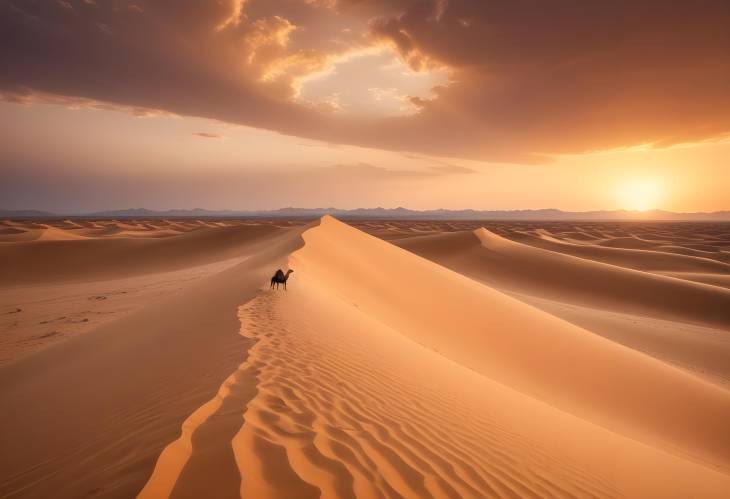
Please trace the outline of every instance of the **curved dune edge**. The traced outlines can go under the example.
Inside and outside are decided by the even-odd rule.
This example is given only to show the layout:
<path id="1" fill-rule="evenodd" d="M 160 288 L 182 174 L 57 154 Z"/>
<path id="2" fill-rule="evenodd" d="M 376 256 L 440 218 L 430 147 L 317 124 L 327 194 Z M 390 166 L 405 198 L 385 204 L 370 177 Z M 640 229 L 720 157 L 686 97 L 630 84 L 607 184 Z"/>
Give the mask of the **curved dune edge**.
<path id="1" fill-rule="evenodd" d="M 597 336 L 456 273 L 361 232 L 330 217 L 324 217 L 318 229 L 304 232 L 305 245 L 293 255 L 299 261 L 306 261 L 320 283 L 335 293 L 357 304 L 361 310 L 408 337 L 485 376 L 590 421 L 604 425 L 621 433 L 661 442 L 730 467 L 730 431 L 726 423 L 730 414 L 730 392 L 649 357 Z"/>
<path id="2" fill-rule="evenodd" d="M 239 308 L 242 334 L 257 340 L 247 363 L 258 365 L 257 394 L 240 415 L 243 425 L 230 443 L 241 478 L 239 497 L 380 497 L 384 496 L 539 497 L 685 497 L 690 494 L 722 498 L 730 489 L 730 477 L 610 432 L 503 387 L 404 338 L 318 286 L 299 284 L 286 295 L 266 293 Z M 174 485 L 187 463 L 166 449 L 141 497 L 190 497 Z M 208 487 L 215 487 L 216 475 L 207 475 Z M 300 261 L 298 271 L 308 276 Z"/>
<path id="3" fill-rule="evenodd" d="M 221 386 L 215 397 L 196 410 L 182 425 L 180 437 L 168 445 L 159 456 L 151 476 L 137 497 L 141 499 L 154 499 L 174 496 L 173 492 L 179 481 L 194 452 L 193 436 L 204 424 L 209 423 L 215 418 L 225 402 L 229 397 L 237 395 L 236 391 L 242 389 L 237 378 L 247 375 L 256 368 L 256 351 L 263 346 L 261 342 L 257 342 L 249 349 L 248 357 L 226 380 Z M 246 316 L 239 311 L 239 319 L 241 323 L 241 329 L 240 334 L 248 338 L 255 338 L 248 331 L 250 326 L 246 321 Z M 245 305 L 239 308 L 244 309 Z M 214 476 L 209 479 L 214 480 Z"/>
<path id="4" fill-rule="evenodd" d="M 150 478 L 137 497 L 141 499 L 152 499 L 170 496 L 185 465 L 189 460 L 193 450 L 192 435 L 201 425 L 210 419 L 222 405 L 222 401 L 230 394 L 230 387 L 237 373 L 233 373 L 221 386 L 216 396 L 192 413 L 183 423 L 181 429 L 181 436 L 166 447 L 160 455 Z"/>
<path id="5" fill-rule="evenodd" d="M 241 480 L 239 494 L 246 497 L 451 496 L 475 497 L 515 495 L 533 497 L 574 495 L 652 497 L 724 497 L 730 492 L 728 475 L 637 441 L 656 443 L 711 465 L 728 469 L 726 420 L 730 412 L 728 393 L 670 367 L 590 334 L 468 279 L 325 217 L 319 227 L 304 232 L 305 245 L 290 256 L 296 283 L 287 294 L 266 292 L 240 308 L 241 334 L 257 339 L 242 369 L 256 365 L 256 393 L 240 413 L 241 427 L 229 443 Z M 164 451 L 141 497 L 177 496 L 176 485 L 191 457 L 189 442 L 226 397 L 236 396 L 227 380 L 217 396 L 188 419 L 181 438 Z M 411 282 L 409 287 L 391 290 L 392 286 Z M 566 355 L 579 366 L 565 366 Z M 662 393 L 669 385 L 679 393 Z M 666 416 L 671 422 L 663 425 L 658 416 Z M 615 385 L 628 393 L 610 392 Z M 439 302 L 430 296 L 437 289 Z M 625 429 L 632 439 L 619 435 Z M 656 433 L 646 426 L 659 425 Z M 476 317 L 459 316 L 467 311 Z"/>
<path id="6" fill-rule="evenodd" d="M 572 284 L 572 291 L 598 297 L 601 305 L 611 305 L 610 301 L 619 302 L 624 307 L 635 302 L 646 314 L 662 316 L 674 315 L 680 320 L 730 329 L 730 314 L 726 313 L 730 305 L 730 291 L 714 286 L 593 261 L 540 249 L 506 239 L 484 228 L 473 231 L 485 249 L 513 258 L 513 264 L 532 265 L 533 274 L 537 279 L 539 275 L 538 266 L 551 266 L 553 273 L 541 278 L 557 283 L 564 281 Z"/>
<path id="7" fill-rule="evenodd" d="M 122 237 L 119 232 L 110 237 L 86 237 L 69 232 L 71 236 L 45 240 L 34 240 L 0 243 L 0 259 L 5 265 L 0 266 L 0 286 L 21 286 L 114 279 L 165 271 L 172 271 L 235 258 L 245 251 L 250 251 L 282 235 L 286 230 L 269 224 L 255 225 L 239 224 L 214 228 L 200 227 L 160 238 L 149 234 L 143 237 Z M 52 228 L 47 230 L 60 231 L 62 229 Z"/>
<path id="8" fill-rule="evenodd" d="M 657 271 L 714 272 L 726 272 L 730 271 L 727 259 L 728 255 L 717 247 L 711 247 L 713 251 L 693 250 L 689 248 L 674 246 L 668 241 L 648 241 L 633 237 L 610 238 L 601 240 L 590 239 L 578 241 L 561 240 L 543 229 L 537 229 L 534 234 L 523 234 L 519 240 L 531 245 L 583 258 L 640 270 Z M 634 244 L 621 244 L 627 240 Z"/>
<path id="9" fill-rule="evenodd" d="M 562 496 L 633 497 L 724 497 L 730 490 L 730 477 L 619 435 L 565 413 L 494 382 L 407 339 L 323 286 L 310 284 L 316 277 L 296 255 L 291 258 L 302 278 L 313 278 L 286 296 L 263 295 L 240 309 L 250 335 L 258 339 L 257 361 L 263 366 L 259 378 L 259 396 L 249 403 L 244 424 L 232 444 L 242 478 L 241 497 L 308 497 L 318 490 L 322 497 L 376 497 L 398 494 L 404 497 L 558 497 Z"/>
<path id="10" fill-rule="evenodd" d="M 671 318 L 678 321 L 730 330 L 730 315 L 726 312 L 730 306 L 730 290 L 721 287 L 618 266 L 532 246 L 508 239 L 481 228 L 472 232 L 461 232 L 426 236 L 398 241 L 396 245 L 492 286 L 510 291 L 537 296 L 551 296 L 560 301 L 598 308 L 661 318 Z"/>
<path id="11" fill-rule="evenodd" d="M 661 272 L 661 274 L 670 277 L 698 282 L 709 285 L 730 289 L 730 273 L 725 274 L 707 273 L 685 272 Z"/>
<path id="12" fill-rule="evenodd" d="M 236 308 L 256 295 L 272 268 L 285 265 L 289 254 L 303 244 L 300 235 L 303 225 L 284 230 L 224 231 L 225 247 L 236 257 L 220 264 L 200 278 L 187 280 L 174 287 L 164 287 L 158 298 L 148 294 L 128 303 L 137 306 L 132 311 L 8 365 L 0 366 L 0 391 L 3 409 L 0 413 L 0 497 L 74 498 L 79 497 L 134 497 L 146 484 L 162 450 L 179 436 L 182 423 L 219 391 L 221 385 L 244 359 L 252 342 L 240 337 Z M 203 236 L 185 244 L 190 258 L 206 260 L 214 234 L 195 231 Z M 56 297 L 77 300 L 80 310 L 94 310 L 88 292 L 74 287 L 73 294 L 65 284 Z M 154 274 L 145 275 L 143 283 L 160 284 Z M 206 428 L 206 420 L 190 440 L 195 451 L 199 429 Z M 69 247 L 86 246 L 88 241 L 67 241 Z M 5 297 L 19 290 L 3 288 Z M 45 291 L 52 301 L 53 285 Z M 14 314 L 2 317 L 17 321 Z M 148 261 L 150 271 L 157 265 Z M 33 288 L 26 291 L 32 300 Z M 64 307 L 64 315 L 73 310 Z M 116 288 L 99 289 L 106 292 Z"/>
<path id="13" fill-rule="evenodd" d="M 681 279 L 683 275 L 661 276 L 557 253 L 510 240 L 481 229 L 418 237 L 397 241 L 396 245 L 477 281 L 506 293 L 594 333 L 689 371 L 725 388 L 730 387 L 730 333 L 730 314 L 730 291 L 716 286 L 701 285 Z M 720 283 L 725 276 L 721 274 L 706 274 L 704 278 L 712 278 Z"/>

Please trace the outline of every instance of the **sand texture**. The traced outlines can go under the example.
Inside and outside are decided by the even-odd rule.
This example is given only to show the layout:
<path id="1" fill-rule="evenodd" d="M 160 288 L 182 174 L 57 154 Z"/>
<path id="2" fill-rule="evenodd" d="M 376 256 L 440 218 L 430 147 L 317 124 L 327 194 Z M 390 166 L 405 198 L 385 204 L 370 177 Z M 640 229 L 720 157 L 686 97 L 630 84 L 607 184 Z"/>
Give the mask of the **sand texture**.
<path id="1" fill-rule="evenodd" d="M 616 223 L 341 222 L 326 216 L 315 222 L 225 221 L 107 221 L 3 222 L 0 254 L 9 264 L 0 269 L 0 400 L 5 410 L 0 413 L 0 497 L 283 498 L 332 497 L 540 497 L 730 498 L 730 226 L 721 224 Z M 275 268 L 293 269 L 286 291 L 268 289 Z"/>

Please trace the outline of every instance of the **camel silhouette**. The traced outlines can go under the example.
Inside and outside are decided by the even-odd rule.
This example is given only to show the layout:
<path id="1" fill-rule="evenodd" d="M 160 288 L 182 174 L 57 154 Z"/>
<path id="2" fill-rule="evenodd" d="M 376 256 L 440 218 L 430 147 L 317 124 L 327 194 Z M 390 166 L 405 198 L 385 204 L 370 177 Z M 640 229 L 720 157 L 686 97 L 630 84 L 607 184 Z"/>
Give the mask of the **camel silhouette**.
<path id="1" fill-rule="evenodd" d="M 284 290 L 286 290 L 286 284 L 290 274 L 295 271 L 290 269 L 285 273 L 279 268 L 271 279 L 270 289 L 276 285 L 277 290 L 280 283 L 284 285 Z"/>

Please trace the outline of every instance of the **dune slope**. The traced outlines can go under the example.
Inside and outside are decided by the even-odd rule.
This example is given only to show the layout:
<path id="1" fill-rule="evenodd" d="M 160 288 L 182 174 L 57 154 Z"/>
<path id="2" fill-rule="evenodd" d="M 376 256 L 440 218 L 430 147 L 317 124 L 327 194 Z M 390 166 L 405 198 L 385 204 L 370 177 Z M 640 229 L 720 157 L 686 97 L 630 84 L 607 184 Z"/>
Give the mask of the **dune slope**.
<path id="1" fill-rule="evenodd" d="M 716 252 L 694 252 L 687 250 L 684 254 L 672 250 L 672 245 L 662 242 L 649 242 L 634 237 L 612 238 L 607 240 L 591 241 L 584 241 L 577 243 L 558 239 L 547 234 L 542 230 L 537 236 L 525 235 L 518 238 L 518 242 L 522 242 L 533 246 L 579 257 L 638 270 L 677 272 L 721 272 L 726 273 L 730 272 L 730 265 L 727 261 L 727 254 Z"/>
<path id="2" fill-rule="evenodd" d="M 548 251 L 511 241 L 482 230 L 473 233 L 465 231 L 399 240 L 395 244 L 481 282 L 485 283 L 590 331 L 698 374 L 727 388 L 730 384 L 730 329 L 727 325 L 730 307 L 727 290 L 712 286 L 703 286 L 680 279 L 681 273 L 672 279 Z M 721 274 L 702 275 L 720 280 L 725 276 Z M 716 319 L 708 322 L 708 316 Z"/>
<path id="3" fill-rule="evenodd" d="M 82 281 L 117 278 L 155 272 L 170 271 L 232 258 L 241 254 L 242 247 L 260 243 L 284 230 L 270 225 L 238 225 L 233 227 L 201 228 L 167 237 L 133 237 L 89 238 L 78 236 L 59 237 L 53 240 L 18 241 L 10 243 L 0 243 L 0 258 L 4 263 L 0 268 L 0 286 L 14 286 L 54 282 Z"/>
<path id="4" fill-rule="evenodd" d="M 236 310 L 239 304 L 252 298 L 273 269 L 285 263 L 287 255 L 301 244 L 300 228 L 294 228 L 267 239 L 263 245 L 240 244 L 227 250 L 240 259 L 239 263 L 188 285 L 181 290 L 121 318 L 0 369 L 0 398 L 3 408 L 0 414 L 0 497 L 125 498 L 134 496 L 147 480 L 160 450 L 178 435 L 182 422 L 199 406 L 214 395 L 223 381 L 245 357 L 251 342 L 240 337 Z M 189 254 L 179 258 L 186 261 L 207 260 L 209 246 L 204 238 L 204 244 L 182 244 Z M 153 268 L 152 261 L 163 256 L 155 254 L 145 261 L 146 270 Z M 116 268 L 117 273 L 138 272 L 140 268 Z M 251 239 L 239 235 L 232 238 L 245 243 Z M 224 229 L 221 238 L 226 241 L 232 235 Z M 180 254 L 171 249 L 171 257 Z"/>
<path id="5" fill-rule="evenodd" d="M 461 232 L 407 239 L 395 242 L 398 246 L 489 284 L 506 290 L 540 296 L 549 296 L 560 301 L 598 308 L 638 314 L 730 329 L 730 291 L 726 289 L 606 264 L 542 249 L 506 239 L 484 229 L 479 229 L 474 232 Z"/>
<path id="6" fill-rule="evenodd" d="M 651 358 L 615 344 L 442 267 L 326 217 L 319 226 L 302 233 L 305 244 L 288 258 L 295 275 L 288 292 L 265 291 L 239 309 L 241 334 L 256 341 L 248 357 L 219 389 L 218 395 L 187 418 L 181 437 L 166 448 L 140 497 L 198 497 L 206 490 L 218 497 L 480 497 L 619 496 L 642 497 L 724 497 L 730 490 L 730 434 L 725 423 L 730 415 L 730 393 Z"/>
<path id="7" fill-rule="evenodd" d="M 730 408 L 729 394 L 661 363 L 596 336 L 494 290 L 327 217 L 317 229 L 304 234 L 305 246 L 296 255 L 300 260 L 311 254 L 308 265 L 316 271 L 318 280 L 337 293 L 345 295 L 361 309 L 396 330 L 462 364 L 500 382 L 594 421 L 604 419 L 607 425 L 632 427 L 658 436 L 665 432 L 666 442 L 676 442 L 688 436 L 687 444 L 725 461 L 730 457 L 730 433 L 723 422 Z M 667 408 L 687 404 L 697 402 L 689 411 L 664 412 Z M 707 432 L 686 431 L 700 422 Z M 667 386 L 673 386 L 671 395 L 663 392 Z"/>

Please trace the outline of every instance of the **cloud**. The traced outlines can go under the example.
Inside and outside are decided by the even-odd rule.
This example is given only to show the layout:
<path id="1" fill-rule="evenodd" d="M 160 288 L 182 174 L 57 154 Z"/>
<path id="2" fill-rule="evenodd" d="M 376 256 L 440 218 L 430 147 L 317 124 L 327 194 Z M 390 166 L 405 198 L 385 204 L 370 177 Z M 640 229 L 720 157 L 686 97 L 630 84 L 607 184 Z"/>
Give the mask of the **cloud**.
<path id="1" fill-rule="evenodd" d="M 422 108 L 418 124 L 431 135 L 442 129 L 441 139 L 468 154 L 478 147 L 487 155 L 504 153 L 549 154 L 579 152 L 648 143 L 671 144 L 711 137 L 718 138 L 730 131 L 730 94 L 725 90 L 730 84 L 730 38 L 725 27 L 730 23 L 730 3 L 718 0 L 665 2 L 653 1 L 576 2 L 559 0 L 545 2 L 449 0 L 436 14 L 437 3 L 415 2 L 397 15 L 376 19 L 372 25 L 374 35 L 393 44 L 411 65 L 445 64 L 452 68 L 454 83 L 438 90 L 436 99 L 415 101 Z"/>
<path id="2" fill-rule="evenodd" d="M 508 162 L 541 163 L 552 155 L 648 144 L 667 145 L 719 138 L 730 133 L 730 36 L 730 3 L 725 0 L 616 0 L 611 2 L 464 0 L 341 0 L 337 1 L 262 0 L 203 2 L 195 0 L 144 0 L 109 2 L 27 2 L 7 0 L 0 3 L 0 92 L 17 96 L 52 95 L 127 109 L 149 109 L 251 126 L 316 140 L 432 155 Z M 417 114 L 385 118 L 343 116 L 297 102 L 298 81 L 326 70 L 348 53 L 382 45 L 392 46 L 411 68 L 447 67 L 451 81 L 433 90 L 433 98 L 411 98 Z"/>
<path id="3" fill-rule="evenodd" d="M 82 108 L 109 111 L 124 112 L 139 117 L 173 116 L 174 114 L 164 110 L 138 106 L 114 104 L 82 97 L 67 96 L 36 91 L 31 92 L 28 89 L 12 90 L 7 91 L 0 89 L 0 102 L 5 102 L 24 105 L 31 105 L 40 103 L 57 105 L 66 107 L 70 109 L 80 109 Z"/>
<path id="4" fill-rule="evenodd" d="M 194 132 L 193 135 L 196 136 L 204 138 L 221 138 L 224 136 L 215 133 L 201 132 Z"/>
<path id="5" fill-rule="evenodd" d="M 440 164 L 442 165 L 430 166 L 428 169 L 436 174 L 448 175 L 455 174 L 473 174 L 478 172 L 473 169 L 467 167 L 455 165 L 445 164 Z"/>
<path id="6" fill-rule="evenodd" d="M 314 170 L 315 173 L 323 173 L 356 176 L 371 179 L 417 178 L 422 177 L 430 177 L 478 173 L 474 170 L 466 167 L 446 164 L 431 166 L 421 169 L 394 169 L 377 166 L 363 162 L 355 164 L 340 164 Z"/>

